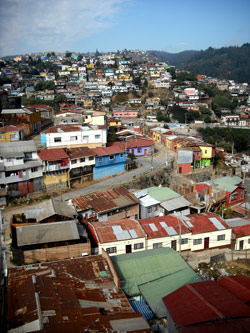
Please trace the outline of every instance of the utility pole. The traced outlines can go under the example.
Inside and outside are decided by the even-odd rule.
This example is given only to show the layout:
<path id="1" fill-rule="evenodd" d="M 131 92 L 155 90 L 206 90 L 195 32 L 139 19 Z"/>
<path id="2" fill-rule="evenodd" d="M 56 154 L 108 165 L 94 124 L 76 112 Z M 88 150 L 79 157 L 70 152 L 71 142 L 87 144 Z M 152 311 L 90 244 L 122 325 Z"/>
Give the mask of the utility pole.
<path id="1" fill-rule="evenodd" d="M 181 224 L 178 219 L 179 229 L 179 255 L 181 255 Z"/>
<path id="2" fill-rule="evenodd" d="M 150 146 L 152 147 L 151 150 L 151 172 L 153 169 L 153 156 L 154 150 L 154 146 Z"/>

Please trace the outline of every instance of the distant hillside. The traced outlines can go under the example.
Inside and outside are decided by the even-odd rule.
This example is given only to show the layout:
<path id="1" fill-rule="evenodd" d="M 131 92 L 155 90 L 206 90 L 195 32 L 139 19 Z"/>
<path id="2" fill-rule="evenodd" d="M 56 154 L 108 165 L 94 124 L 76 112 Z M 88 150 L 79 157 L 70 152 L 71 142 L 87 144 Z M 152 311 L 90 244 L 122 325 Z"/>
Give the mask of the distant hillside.
<path id="1" fill-rule="evenodd" d="M 224 47 L 219 49 L 215 49 L 211 47 L 204 51 L 187 51 L 174 54 L 161 51 L 148 51 L 154 55 L 158 55 L 159 59 L 167 61 L 171 65 L 184 69 L 192 71 L 196 74 L 203 74 L 224 79 L 231 79 L 240 82 L 246 82 L 250 83 L 250 44 L 243 44 L 241 47 Z"/>

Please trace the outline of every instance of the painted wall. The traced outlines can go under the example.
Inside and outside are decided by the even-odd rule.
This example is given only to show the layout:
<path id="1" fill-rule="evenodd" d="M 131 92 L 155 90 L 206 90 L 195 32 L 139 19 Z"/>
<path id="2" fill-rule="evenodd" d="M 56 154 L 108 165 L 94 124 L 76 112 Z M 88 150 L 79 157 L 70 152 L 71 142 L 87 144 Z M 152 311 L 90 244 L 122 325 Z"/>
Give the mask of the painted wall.
<path id="1" fill-rule="evenodd" d="M 150 148 L 148 147 L 142 147 L 138 148 L 130 148 L 128 149 L 129 153 L 134 153 L 135 156 L 148 156 L 150 151 Z"/>
<path id="2" fill-rule="evenodd" d="M 176 241 L 176 251 L 179 251 L 179 235 L 175 235 L 175 236 L 162 237 L 158 238 L 150 238 L 146 239 L 146 245 L 148 250 L 153 249 L 154 249 L 154 244 L 158 243 L 162 243 L 162 247 L 170 247 L 171 249 L 171 243 L 172 241 Z M 186 240 L 187 240 L 187 243 L 185 244 L 181 244 L 181 251 L 183 251 L 190 250 L 191 242 L 191 233 L 187 233 L 189 234 L 185 234 L 181 235 L 181 239 Z"/>
<path id="3" fill-rule="evenodd" d="M 235 250 L 240 250 L 240 242 L 243 241 L 243 250 L 245 250 L 250 249 L 250 235 L 247 236 L 238 238 L 237 237 L 235 244 Z"/>
<path id="4" fill-rule="evenodd" d="M 185 174 L 191 173 L 192 171 L 191 163 L 186 163 L 184 164 L 178 164 L 178 173 Z"/>
<path id="5" fill-rule="evenodd" d="M 64 173 L 52 175 L 44 174 L 43 179 L 45 187 L 46 186 L 54 185 L 58 185 L 59 187 L 60 180 L 62 183 L 66 183 L 68 180 L 68 172 L 66 172 Z"/>
<path id="6" fill-rule="evenodd" d="M 108 243 L 99 243 L 98 246 L 99 249 L 99 253 L 102 253 L 102 249 L 106 250 L 107 252 L 107 248 L 114 247 L 118 248 L 116 253 L 110 253 L 109 256 L 116 255 L 126 254 L 126 245 L 131 245 L 131 253 L 142 251 L 144 251 L 146 246 L 145 241 L 146 241 L 145 238 L 138 238 L 136 239 L 132 239 L 121 241 L 112 242 Z M 143 243 L 143 248 L 139 249 L 134 249 L 134 244 L 138 244 L 139 243 Z"/>
<path id="7" fill-rule="evenodd" d="M 124 163 L 119 163 L 111 165 L 106 165 L 97 167 L 96 165 L 94 168 L 94 180 L 112 175 L 113 174 L 121 172 L 125 170 L 125 163 L 123 162 Z"/>
<path id="8" fill-rule="evenodd" d="M 205 238 L 209 238 L 209 248 L 227 247 L 231 248 L 232 229 L 225 229 L 221 230 L 215 231 L 209 233 L 195 234 L 193 234 L 191 238 L 190 249 L 191 251 L 195 251 L 204 250 L 205 245 L 204 240 Z M 194 245 L 194 239 L 202 239 L 201 244 Z M 217 238 L 218 235 L 225 235 L 225 240 L 222 240 L 218 241 Z"/>

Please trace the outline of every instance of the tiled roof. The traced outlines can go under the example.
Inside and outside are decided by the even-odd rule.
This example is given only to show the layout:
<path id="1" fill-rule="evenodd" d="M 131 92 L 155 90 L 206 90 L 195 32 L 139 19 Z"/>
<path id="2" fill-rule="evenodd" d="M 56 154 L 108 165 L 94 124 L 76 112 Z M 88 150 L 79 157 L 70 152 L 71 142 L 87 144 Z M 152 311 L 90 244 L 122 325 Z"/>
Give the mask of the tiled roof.
<path id="1" fill-rule="evenodd" d="M 250 277 L 245 275 L 237 275 L 235 276 L 226 276 L 219 280 L 218 283 L 224 288 L 239 298 L 245 303 L 246 303 L 250 302 Z"/>
<path id="2" fill-rule="evenodd" d="M 186 226 L 175 216 L 171 215 L 167 215 L 169 216 L 155 217 L 142 219 L 138 221 L 149 239 L 154 238 L 167 237 L 180 234 L 179 233 L 179 225 L 181 225 L 181 234 L 191 233 L 190 232 Z"/>
<path id="3" fill-rule="evenodd" d="M 87 156 L 91 156 L 95 155 L 92 150 L 87 147 L 78 147 L 74 148 L 70 148 L 66 149 L 66 151 L 68 155 L 71 159 L 83 157 Z"/>
<path id="4" fill-rule="evenodd" d="M 184 221 L 187 225 L 191 224 L 190 227 L 192 231 L 193 234 L 197 234 L 210 232 L 217 231 L 222 231 L 226 229 L 230 229 L 228 226 L 221 217 L 215 214 L 209 213 L 200 213 L 198 214 L 191 214 L 186 216 Z"/>
<path id="5" fill-rule="evenodd" d="M 25 266 L 16 268 L 11 268 L 8 275 L 7 298 L 7 302 L 8 306 L 7 311 L 7 330 L 16 329 L 24 331 L 24 325 L 30 325 L 35 320 L 39 321 L 41 318 L 37 309 L 40 304 L 43 322 L 43 327 L 36 326 L 35 331 L 58 332 L 88 332 L 92 331 L 99 332 L 124 331 L 129 327 L 128 332 L 135 331 L 139 328 L 143 332 L 150 332 L 149 327 L 142 315 L 134 312 L 124 294 L 115 284 L 107 261 L 100 255 L 96 255 L 87 257 L 34 265 Z"/>
<path id="6" fill-rule="evenodd" d="M 204 281 L 185 285 L 172 293 L 164 297 L 163 300 L 174 322 L 179 326 L 184 326 L 222 319 L 242 317 L 250 317 L 250 308 L 244 304 L 241 300 L 222 287 L 217 282 L 209 281 Z"/>
<path id="7" fill-rule="evenodd" d="M 246 225 L 244 225 L 236 227 L 235 227 L 232 229 L 233 233 L 234 234 L 236 238 L 242 238 L 240 237 L 250 236 L 250 224 Z"/>
<path id="8" fill-rule="evenodd" d="M 145 238 L 145 235 L 139 224 L 136 220 L 128 219 L 123 219 L 119 220 L 98 222 L 96 222 L 90 223 L 95 230 L 96 233 L 98 237 L 100 243 L 105 243 L 121 241 L 128 240 L 128 239 Z"/>
<path id="9" fill-rule="evenodd" d="M 66 153 L 62 148 L 58 148 L 54 149 L 48 149 L 40 150 L 38 153 L 39 157 L 44 161 L 55 161 L 64 159 L 68 159 L 69 156 Z"/>
<path id="10" fill-rule="evenodd" d="M 124 153 L 124 147 L 123 149 L 120 145 L 116 145 L 114 146 L 106 147 L 102 147 L 90 149 L 94 152 L 95 155 L 100 156 L 110 155 L 113 154 Z"/>
<path id="11" fill-rule="evenodd" d="M 89 194 L 81 197 L 73 198 L 71 203 L 76 207 L 77 211 L 83 211 L 89 209 L 91 209 L 97 213 L 101 213 L 114 210 L 123 207 L 134 205 L 138 203 L 138 201 L 134 195 L 129 192 L 126 188 L 122 187 L 118 187 L 113 189 L 102 192 L 98 192 Z"/>

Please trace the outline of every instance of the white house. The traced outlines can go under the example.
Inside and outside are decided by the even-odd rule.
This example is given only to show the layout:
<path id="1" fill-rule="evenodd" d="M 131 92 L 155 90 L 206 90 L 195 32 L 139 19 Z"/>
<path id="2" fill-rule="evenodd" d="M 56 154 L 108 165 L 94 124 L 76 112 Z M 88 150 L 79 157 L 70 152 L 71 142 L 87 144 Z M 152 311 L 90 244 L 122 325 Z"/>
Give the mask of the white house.
<path id="1" fill-rule="evenodd" d="M 40 134 L 41 138 L 41 144 L 48 148 L 63 147 L 69 147 L 86 146 L 90 148 L 101 147 L 106 146 L 107 140 L 107 134 L 105 126 L 96 126 L 84 125 L 85 126 L 78 125 L 56 125 L 58 126 L 53 126 L 47 129 Z"/>
<path id="2" fill-rule="evenodd" d="M 103 248 L 104 250 L 111 255 L 117 255 L 135 252 L 144 251 L 146 246 L 146 236 L 143 230 L 140 225 L 136 220 L 130 219 L 124 219 L 120 220 L 108 221 L 102 222 L 98 222 L 88 223 L 88 228 L 94 239 L 96 246 L 100 254 Z"/>
<path id="3" fill-rule="evenodd" d="M 250 224 L 245 225 L 239 226 L 233 228 L 232 230 L 233 236 L 235 239 L 235 250 L 245 250 L 250 249 Z"/>

